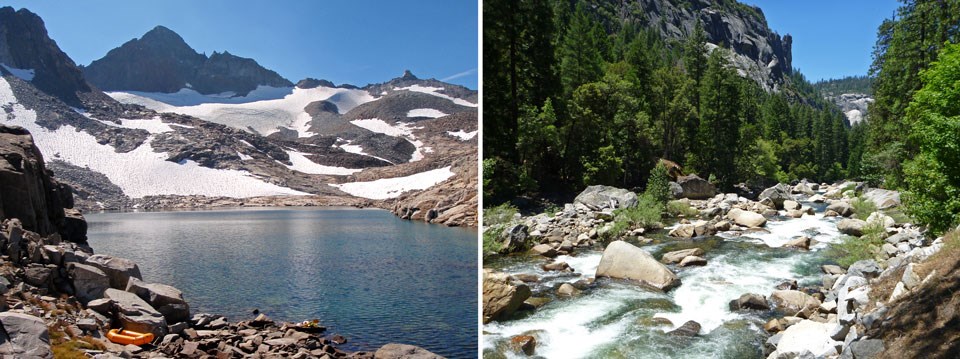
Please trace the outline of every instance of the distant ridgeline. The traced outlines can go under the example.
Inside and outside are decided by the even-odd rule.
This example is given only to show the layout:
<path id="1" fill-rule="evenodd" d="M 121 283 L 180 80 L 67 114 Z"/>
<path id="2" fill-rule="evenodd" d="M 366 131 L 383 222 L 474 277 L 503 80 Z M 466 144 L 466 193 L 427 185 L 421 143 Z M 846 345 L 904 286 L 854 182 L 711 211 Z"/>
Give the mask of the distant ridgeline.
<path id="1" fill-rule="evenodd" d="M 484 82 L 485 92 L 484 195 L 491 205 L 517 196 L 576 192 L 588 185 L 605 184 L 628 188 L 641 187 L 657 159 L 664 158 L 681 164 L 685 173 L 696 173 L 728 190 L 740 181 L 755 186 L 801 179 L 828 181 L 848 176 L 851 125 L 837 106 L 824 98 L 792 65 L 791 37 L 770 31 L 761 9 L 732 1 L 681 1 L 655 0 L 586 2 L 557 0 L 544 2 L 495 0 L 484 2 Z"/>
<path id="2" fill-rule="evenodd" d="M 874 78 L 867 76 L 850 76 L 837 79 L 831 79 L 819 81 L 812 85 L 825 96 L 855 93 L 873 95 L 872 86 Z"/>

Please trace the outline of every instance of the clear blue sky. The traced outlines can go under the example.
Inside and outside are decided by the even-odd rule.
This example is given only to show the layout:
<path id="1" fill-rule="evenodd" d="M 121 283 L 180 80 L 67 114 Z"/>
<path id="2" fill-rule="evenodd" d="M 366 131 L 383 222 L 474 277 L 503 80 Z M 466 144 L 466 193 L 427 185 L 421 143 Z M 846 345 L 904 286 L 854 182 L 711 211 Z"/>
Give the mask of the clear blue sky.
<path id="1" fill-rule="evenodd" d="M 854 75 L 866 75 L 872 61 L 872 52 L 876 39 L 876 30 L 883 20 L 892 17 L 899 4 L 894 0 L 804 0 L 800 1 L 774 0 L 740 0 L 744 3 L 758 6 L 763 10 L 770 28 L 782 35 L 790 33 L 793 37 L 793 67 L 798 68 L 812 82 L 822 79 L 837 78 Z"/>
<path id="2" fill-rule="evenodd" d="M 420 78 L 435 78 L 477 89 L 478 78 L 478 4 L 476 0 L 421 0 L 397 1 L 379 0 L 317 1 L 235 1 L 215 0 L 193 1 L 184 0 L 144 1 L 42 1 L 8 0 L 2 5 L 28 9 L 43 18 L 49 34 L 76 63 L 86 65 L 127 41 L 139 37 L 157 25 L 164 25 L 181 35 L 189 45 L 199 52 L 227 51 L 238 56 L 249 57 L 294 82 L 306 76 L 362 86 L 399 77 L 407 68 Z"/>

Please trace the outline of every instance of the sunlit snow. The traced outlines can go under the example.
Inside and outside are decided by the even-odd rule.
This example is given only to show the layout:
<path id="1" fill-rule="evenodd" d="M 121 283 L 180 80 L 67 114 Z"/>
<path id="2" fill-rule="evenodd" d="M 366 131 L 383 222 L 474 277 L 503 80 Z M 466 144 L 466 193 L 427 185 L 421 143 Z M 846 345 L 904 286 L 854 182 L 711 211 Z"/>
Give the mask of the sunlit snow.
<path id="1" fill-rule="evenodd" d="M 418 129 L 418 127 L 412 127 L 410 124 L 399 122 L 393 126 L 382 120 L 374 118 L 375 119 L 361 119 L 351 121 L 351 123 L 359 127 L 375 132 L 385 134 L 389 136 L 405 138 L 409 142 L 415 146 L 415 150 L 409 162 L 419 161 L 424 157 L 423 152 L 429 153 L 433 151 L 423 147 L 423 142 L 416 139 L 412 132 L 413 129 Z"/>
<path id="2" fill-rule="evenodd" d="M 454 175 L 449 166 L 443 168 L 427 171 L 404 177 L 387 178 L 366 182 L 356 182 L 330 185 L 338 188 L 342 191 L 357 197 L 373 199 L 382 199 L 395 198 L 399 196 L 404 192 L 414 190 L 421 190 L 429 188 L 448 179 Z"/>
<path id="3" fill-rule="evenodd" d="M 478 131 L 465 132 L 464 130 L 460 130 L 456 131 L 447 131 L 447 134 L 458 138 L 462 141 L 466 141 L 471 139 L 475 137 L 477 135 Z"/>
<path id="4" fill-rule="evenodd" d="M 35 75 L 35 70 L 31 69 L 20 69 L 11 67 L 3 63 L 0 63 L 2 67 L 15 76 L 26 81 L 32 81 Z"/>
<path id="5" fill-rule="evenodd" d="M 444 94 L 437 92 L 444 89 L 441 87 L 435 87 L 416 85 L 412 85 L 407 87 L 401 88 L 394 88 L 394 90 L 406 90 L 410 91 L 423 93 L 447 99 L 459 105 L 463 106 L 474 107 L 478 107 L 478 105 L 470 102 L 463 99 L 457 98 Z"/>
<path id="6" fill-rule="evenodd" d="M 449 115 L 439 110 L 428 108 L 419 108 L 417 109 L 413 109 L 408 112 L 406 116 L 411 118 L 418 117 L 437 118 Z"/>
<path id="7" fill-rule="evenodd" d="M 361 169 L 350 169 L 341 167 L 327 166 L 318 164 L 307 158 L 305 153 L 291 150 L 284 150 L 289 156 L 292 165 L 283 165 L 292 170 L 309 174 L 338 175 L 348 175 L 363 170 Z"/>

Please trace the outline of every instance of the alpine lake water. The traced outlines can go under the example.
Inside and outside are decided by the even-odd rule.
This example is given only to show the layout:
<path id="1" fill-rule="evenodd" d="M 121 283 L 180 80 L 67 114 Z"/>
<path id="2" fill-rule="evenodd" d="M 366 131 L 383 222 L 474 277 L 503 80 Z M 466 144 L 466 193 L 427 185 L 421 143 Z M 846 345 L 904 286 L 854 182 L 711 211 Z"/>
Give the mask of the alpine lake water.
<path id="1" fill-rule="evenodd" d="M 771 312 L 731 312 L 727 303 L 745 293 L 755 293 L 768 296 L 783 282 L 796 279 L 799 285 L 819 285 L 821 278 L 820 265 L 826 262 L 822 251 L 841 237 L 835 226 L 837 219 L 822 216 L 826 205 L 800 202 L 815 209 L 816 214 L 796 219 L 780 216 L 768 220 L 765 230 L 739 234 L 724 233 L 687 240 L 665 237 L 668 229 L 647 235 L 655 241 L 647 246 L 633 242 L 659 259 L 665 252 L 694 247 L 705 249 L 708 265 L 701 267 L 673 268 L 682 281 L 680 286 L 666 293 L 655 292 L 623 281 L 600 279 L 594 288 L 575 298 L 561 298 L 554 294 L 560 284 L 593 277 L 602 255 L 602 249 L 579 250 L 572 255 L 556 257 L 556 261 L 565 261 L 574 269 L 574 273 L 546 272 L 539 267 L 547 260 L 527 255 L 509 257 L 485 265 L 511 274 L 528 273 L 539 275 L 540 283 L 529 283 L 535 297 L 547 297 L 551 301 L 532 312 L 521 313 L 510 320 L 483 325 L 482 347 L 485 358 L 518 358 L 510 348 L 510 338 L 517 335 L 533 335 L 537 338 L 536 355 L 553 358 L 763 358 L 763 345 L 768 336 L 763 330 L 762 325 L 776 315 Z M 682 337 L 665 334 L 689 320 L 693 320 L 703 325 L 697 337 Z M 789 240 L 802 235 L 808 236 L 817 242 L 809 251 L 781 247 Z M 665 325 L 655 317 L 667 319 L 673 325 Z"/>
<path id="2" fill-rule="evenodd" d="M 232 321 L 252 319 L 254 308 L 276 320 L 296 322 L 315 319 L 328 328 L 326 334 L 341 334 L 349 340 L 341 349 L 372 351 L 387 343 L 413 344 L 449 358 L 475 357 L 477 352 L 477 231 L 403 220 L 384 210 L 345 208 L 258 208 L 157 212 L 87 213 L 89 243 L 96 252 L 127 258 L 138 262 L 145 281 L 169 284 L 181 290 L 193 313 L 204 312 L 225 315 Z"/>

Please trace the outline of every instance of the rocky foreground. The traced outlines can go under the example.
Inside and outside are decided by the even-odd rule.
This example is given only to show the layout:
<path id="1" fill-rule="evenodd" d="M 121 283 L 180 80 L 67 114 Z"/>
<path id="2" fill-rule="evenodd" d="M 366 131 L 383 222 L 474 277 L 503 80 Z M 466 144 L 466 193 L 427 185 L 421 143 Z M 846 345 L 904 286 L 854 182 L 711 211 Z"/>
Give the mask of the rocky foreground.
<path id="1" fill-rule="evenodd" d="M 871 258 L 860 260 L 845 268 L 837 265 L 823 265 L 821 285 L 799 288 L 796 280 L 787 281 L 764 293 L 746 293 L 730 299 L 730 312 L 754 312 L 770 319 L 762 328 L 769 336 L 760 351 L 768 358 L 890 358 L 918 356 L 954 357 L 960 349 L 952 339 L 933 336 L 929 333 L 956 333 L 955 324 L 960 319 L 949 293 L 959 289 L 954 275 L 945 275 L 960 265 L 960 257 L 943 250 L 945 238 L 927 238 L 925 230 L 909 223 L 899 223 L 888 215 L 900 206 L 899 192 L 866 188 L 860 183 L 776 185 L 748 199 L 749 193 L 716 194 L 711 185 L 694 176 L 673 182 L 675 205 L 689 208 L 667 236 L 680 239 L 725 233 L 732 236 L 765 231 L 767 219 L 776 215 L 797 218 L 814 215 L 814 210 L 803 203 L 824 203 L 824 217 L 839 217 L 836 223 L 839 232 L 852 237 L 851 241 L 880 241 Z M 515 218 L 500 234 L 501 253 L 485 253 L 489 256 L 524 254 L 541 262 L 543 271 L 573 272 L 569 265 L 552 258 L 586 249 L 604 249 L 594 277 L 578 278 L 578 273 L 570 273 L 571 281 L 557 285 L 549 296 L 535 296 L 530 287 L 541 280 L 536 274 L 508 274 L 485 268 L 483 276 L 483 322 L 514 320 L 518 313 L 535 311 L 549 301 L 581 296 L 602 285 L 593 278 L 608 277 L 663 292 L 683 285 L 675 271 L 687 266 L 710 266 L 702 248 L 692 248 L 666 253 L 658 260 L 638 246 L 653 242 L 643 235 L 659 225 L 628 229 L 617 237 L 606 235 L 616 226 L 617 210 L 637 206 L 637 195 L 627 190 L 601 186 L 590 187 L 555 213 Z M 509 348 L 518 355 L 535 355 L 538 340 L 536 331 L 510 338 Z M 700 336 L 700 324 L 694 321 L 665 324 L 676 328 L 667 335 Z M 783 246 L 805 252 L 817 243 L 801 232 Z M 856 201 L 866 201 L 879 210 L 868 213 L 856 213 Z M 914 321 L 914 317 L 928 318 L 930 327 Z M 939 304 L 929 303 L 930 298 L 938 298 Z"/>
<path id="2" fill-rule="evenodd" d="M 317 323 L 287 323 L 272 320 L 262 313 L 245 320 L 231 321 L 222 316 L 192 312 L 181 291 L 169 285 L 143 282 L 139 266 L 131 260 L 95 253 L 86 243 L 86 223 L 79 211 L 73 209 L 72 190 L 52 177 L 29 133 L 22 129 L 0 126 L 0 290 L 0 356 L 15 358 L 118 358 L 158 358 L 173 357 L 198 358 L 441 358 L 419 347 L 390 343 L 373 352 L 349 352 L 338 348 L 347 338 L 325 334 L 325 328 Z M 114 344 L 105 337 L 108 330 L 117 328 L 156 335 L 154 342 L 142 346 Z"/>

